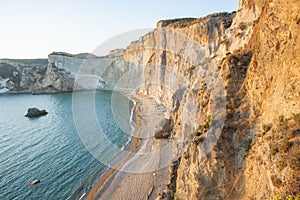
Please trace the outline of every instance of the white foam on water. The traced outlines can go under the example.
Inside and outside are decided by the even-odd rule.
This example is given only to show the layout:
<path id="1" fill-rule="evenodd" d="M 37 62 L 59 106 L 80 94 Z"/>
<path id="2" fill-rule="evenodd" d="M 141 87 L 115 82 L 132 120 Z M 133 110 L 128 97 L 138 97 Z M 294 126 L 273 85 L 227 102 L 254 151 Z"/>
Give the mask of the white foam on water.
<path id="1" fill-rule="evenodd" d="M 0 88 L 0 94 L 1 94 L 5 93 L 9 91 L 10 90 L 6 88 L 2 88 L 1 90 Z"/>
<path id="2" fill-rule="evenodd" d="M 8 78 L 6 79 L 2 80 L 4 79 L 0 80 L 0 86 L 2 87 L 6 87 L 6 84 L 9 79 Z"/>
<path id="3" fill-rule="evenodd" d="M 132 140 L 134 136 L 135 128 L 135 123 L 133 119 L 135 113 L 134 112 L 136 106 L 136 102 L 134 100 L 130 99 L 133 103 L 133 105 L 131 111 L 130 120 L 129 122 L 131 127 L 130 136 L 128 140 L 125 144 L 121 149 L 122 152 Z"/>

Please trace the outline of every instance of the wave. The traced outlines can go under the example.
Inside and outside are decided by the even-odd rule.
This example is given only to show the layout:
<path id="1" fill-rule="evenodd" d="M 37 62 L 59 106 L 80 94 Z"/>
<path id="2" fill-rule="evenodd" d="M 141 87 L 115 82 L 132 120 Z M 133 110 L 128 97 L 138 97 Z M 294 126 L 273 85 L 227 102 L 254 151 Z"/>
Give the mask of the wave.
<path id="1" fill-rule="evenodd" d="M 131 109 L 130 118 L 129 123 L 131 128 L 130 135 L 127 141 L 123 147 L 122 146 L 121 151 L 125 150 L 128 147 L 132 140 L 134 136 L 134 132 L 136 131 L 135 128 L 136 130 L 134 118 L 135 115 L 136 101 L 135 101 L 132 99 L 129 100 L 132 101 L 133 105 Z"/>

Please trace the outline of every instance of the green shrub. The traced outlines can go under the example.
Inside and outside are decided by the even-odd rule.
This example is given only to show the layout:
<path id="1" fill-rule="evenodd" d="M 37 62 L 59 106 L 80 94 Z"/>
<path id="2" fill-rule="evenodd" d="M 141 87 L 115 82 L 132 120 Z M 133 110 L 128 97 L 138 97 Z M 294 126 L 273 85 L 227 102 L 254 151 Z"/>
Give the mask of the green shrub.
<path id="1" fill-rule="evenodd" d="M 249 153 L 250 149 L 251 151 L 252 143 L 252 139 L 246 139 L 245 141 L 244 139 L 244 144 L 243 144 L 245 151 L 245 153 Z"/>
<path id="2" fill-rule="evenodd" d="M 221 166 L 223 169 L 226 165 L 226 162 L 224 161 L 222 161 Z"/>
<path id="3" fill-rule="evenodd" d="M 300 113 L 296 114 L 295 115 L 294 113 L 293 118 L 296 123 L 300 124 Z"/>
<path id="4" fill-rule="evenodd" d="M 284 117 L 285 116 L 281 115 L 279 117 L 279 122 L 283 122 L 284 121 Z"/>
<path id="5" fill-rule="evenodd" d="M 267 125 L 263 124 L 262 127 L 264 132 L 266 133 L 271 130 L 272 126 L 271 125 Z"/>
<path id="6" fill-rule="evenodd" d="M 300 200 L 300 193 L 298 193 L 294 196 L 289 196 L 285 198 L 288 200 Z"/>
<path id="7" fill-rule="evenodd" d="M 207 121 L 206 120 L 204 124 L 200 125 L 199 126 L 197 130 L 197 132 L 201 133 L 206 130 L 208 130 L 211 125 L 212 119 L 210 116 L 209 119 Z"/>
<path id="8" fill-rule="evenodd" d="M 196 68 L 195 65 L 192 65 L 188 70 L 189 74 L 191 72 Z"/>
<path id="9" fill-rule="evenodd" d="M 177 19 L 179 20 L 173 23 L 174 28 L 183 28 L 188 26 L 192 24 L 192 22 L 196 20 L 196 18 L 185 18 L 181 19 Z"/>
<path id="10" fill-rule="evenodd" d="M 209 120 L 205 122 L 204 127 L 206 129 L 208 129 L 210 127 L 211 121 L 211 117 Z"/>
<path id="11" fill-rule="evenodd" d="M 201 132 L 198 132 L 198 131 L 193 134 L 196 136 L 200 136 L 201 134 Z"/>
<path id="12" fill-rule="evenodd" d="M 277 196 L 273 199 L 276 200 L 282 200 L 282 197 L 278 196 Z"/>

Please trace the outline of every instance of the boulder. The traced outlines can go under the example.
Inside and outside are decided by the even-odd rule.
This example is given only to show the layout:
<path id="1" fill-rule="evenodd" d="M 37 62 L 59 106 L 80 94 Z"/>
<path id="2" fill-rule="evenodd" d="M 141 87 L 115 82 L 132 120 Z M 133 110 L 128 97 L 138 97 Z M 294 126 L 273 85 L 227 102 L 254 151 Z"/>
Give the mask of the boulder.
<path id="1" fill-rule="evenodd" d="M 165 132 L 164 130 L 160 130 L 162 131 L 157 131 L 159 132 L 155 133 L 155 139 L 166 139 L 170 137 L 171 133 L 169 132 Z"/>
<path id="2" fill-rule="evenodd" d="M 163 122 L 163 124 L 162 129 L 155 133 L 154 137 L 156 138 L 154 139 L 165 139 L 169 138 L 171 134 L 173 129 L 174 123 L 173 119 L 165 119 Z"/>
<path id="3" fill-rule="evenodd" d="M 29 108 L 26 115 L 24 116 L 29 118 L 36 117 L 48 114 L 49 113 L 45 110 L 41 110 L 37 108 Z"/>

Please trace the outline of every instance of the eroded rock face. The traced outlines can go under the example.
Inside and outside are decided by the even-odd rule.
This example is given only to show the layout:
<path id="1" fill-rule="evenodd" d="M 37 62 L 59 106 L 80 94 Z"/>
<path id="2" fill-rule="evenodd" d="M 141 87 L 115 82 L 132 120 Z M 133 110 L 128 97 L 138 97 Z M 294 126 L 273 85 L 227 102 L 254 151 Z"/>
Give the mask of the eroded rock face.
<path id="1" fill-rule="evenodd" d="M 72 91 L 73 86 L 74 82 L 74 77 L 70 76 L 70 72 L 63 69 L 59 69 L 55 66 L 48 63 L 47 59 L 41 59 L 23 60 L 19 59 L 15 60 L 6 59 L 4 60 L 0 60 L 0 79 L 6 79 L 6 88 L 12 93 L 52 93 L 59 92 Z"/>
<path id="2" fill-rule="evenodd" d="M 299 180 L 295 177 L 299 175 L 299 162 L 291 162 L 300 158 L 294 153 L 299 145 L 299 135 L 288 135 L 287 132 L 293 132 L 300 124 L 293 120 L 295 114 L 300 112 L 299 100 L 300 60 L 295 54 L 300 49 L 298 13 L 300 8 L 299 1 L 280 2 L 270 1 L 240 1 L 240 6 L 232 25 L 225 32 L 224 36 L 228 44 L 225 49 L 221 44 L 216 54 L 224 58 L 219 65 L 226 90 L 226 105 L 227 111 L 225 125 L 217 144 L 207 156 L 201 156 L 204 150 L 200 145 L 191 145 L 185 153 L 185 157 L 181 161 L 178 171 L 177 188 L 176 194 L 179 199 L 268 199 L 277 197 L 286 198 L 290 196 L 295 197 L 299 191 Z M 263 130 L 266 124 L 273 125 L 272 131 Z M 282 115 L 288 118 L 283 122 L 278 122 L 278 117 Z M 282 150 L 273 147 L 277 145 L 286 147 Z"/>
<path id="3" fill-rule="evenodd" d="M 190 24 L 184 20 L 182 25 L 177 19 L 173 22 L 177 24 L 172 26 L 172 21 L 160 21 L 157 29 L 151 32 L 129 46 L 123 57 L 125 62 L 131 62 L 135 66 L 142 65 L 143 76 L 142 85 L 138 92 L 153 97 L 170 111 L 169 117 L 174 119 L 174 130 L 176 139 L 186 139 L 202 124 L 213 115 L 213 126 L 221 120 L 214 119 L 216 113 L 223 113 L 222 108 L 214 107 L 215 98 L 214 89 L 201 73 L 205 75 L 206 65 L 216 66 L 222 78 L 226 114 L 224 118 L 224 125 L 217 141 L 209 152 L 203 144 L 207 135 L 199 136 L 201 140 L 190 144 L 180 162 L 178 169 L 175 196 L 179 199 L 245 199 L 249 198 L 266 199 L 272 198 L 278 195 L 285 198 L 289 195 L 296 195 L 299 184 L 294 174 L 300 174 L 294 167 L 289 167 L 289 164 L 277 165 L 272 162 L 288 163 L 285 158 L 295 154 L 294 149 L 298 146 L 299 136 L 293 135 L 288 136 L 284 141 L 289 141 L 284 153 L 272 155 L 270 148 L 272 143 L 270 133 L 268 137 L 260 139 L 262 132 L 261 128 L 264 123 L 276 123 L 279 115 L 290 116 L 286 126 L 291 128 L 291 133 L 297 127 L 291 116 L 300 112 L 299 83 L 299 58 L 295 53 L 299 51 L 299 2 L 295 1 L 288 2 L 254 1 L 240 1 L 239 11 L 231 14 L 226 13 L 214 14 L 199 20 L 190 20 Z M 174 84 L 173 91 L 165 87 L 172 76 L 172 70 L 182 77 L 188 78 L 179 87 Z M 189 55 L 192 48 L 184 38 L 169 34 L 173 30 L 182 34 L 194 41 L 201 47 L 198 54 Z M 192 59 L 202 54 L 208 59 L 198 67 L 191 62 L 185 62 L 187 58 Z M 281 135 L 280 131 L 276 128 L 271 137 Z"/>
<path id="4" fill-rule="evenodd" d="M 30 92 L 35 86 L 40 79 L 45 73 L 47 69 L 47 60 L 38 59 L 36 60 L 0 60 L 0 79 L 6 79 L 6 84 L 5 82 L 6 88 L 10 90 L 8 91 L 19 92 Z"/>
<path id="5" fill-rule="evenodd" d="M 7 87 L 15 88 L 14 91 L 68 91 L 74 82 L 74 74 L 82 65 L 84 74 L 95 74 L 101 77 L 97 87 L 104 89 L 116 89 L 124 91 L 132 86 L 139 86 L 127 91 L 151 96 L 168 110 L 166 117 L 173 120 L 172 133 L 165 136 L 180 141 L 187 146 L 176 168 L 172 168 L 176 177 L 172 179 L 172 189 L 168 188 L 171 196 L 180 199 L 269 199 L 278 196 L 286 198 L 299 192 L 299 178 L 298 158 L 295 150 L 299 144 L 299 134 L 295 134 L 300 127 L 298 113 L 300 113 L 300 58 L 297 53 L 300 52 L 299 32 L 300 20 L 300 4 L 298 0 L 283 1 L 251 0 L 240 0 L 238 12 L 213 14 L 200 19 L 176 20 L 164 20 L 159 22 L 157 28 L 134 42 L 125 50 L 115 52 L 116 54 L 101 58 L 93 57 L 86 61 L 82 60 L 82 55 L 78 57 L 72 55 L 57 53 L 49 56 L 49 63 L 43 67 L 36 67 L 42 72 L 38 76 L 25 68 L 21 68 L 11 62 L 6 63 L 0 71 L 1 80 L 8 78 Z M 211 128 L 200 136 L 194 137 L 193 133 L 212 116 Z M 204 145 L 210 135 L 217 136 L 210 150 Z M 78 88 L 90 89 L 94 86 L 86 86 L 84 81 L 79 83 Z M 277 145 L 285 148 L 273 148 Z"/>
<path id="6" fill-rule="evenodd" d="M 157 139 L 166 139 L 170 137 L 171 136 L 174 125 L 174 121 L 171 119 L 165 119 L 163 122 L 162 129 L 160 130 L 156 133 L 155 133 L 154 137 Z"/>
<path id="7" fill-rule="evenodd" d="M 98 57 L 92 54 L 82 54 L 74 55 L 60 52 L 56 52 L 49 54 L 48 59 L 35 59 L 23 60 L 19 59 L 15 60 L 11 59 L 6 59 L 0 60 L 0 82 L 5 79 L 6 88 L 12 93 L 20 93 L 25 92 L 37 94 L 46 93 L 69 92 L 76 90 L 108 89 L 112 89 L 123 74 L 128 71 L 130 66 L 124 64 L 122 57 L 121 57 L 125 50 L 119 49 L 111 52 L 108 56 Z M 93 83 L 95 79 L 97 82 Z"/>

